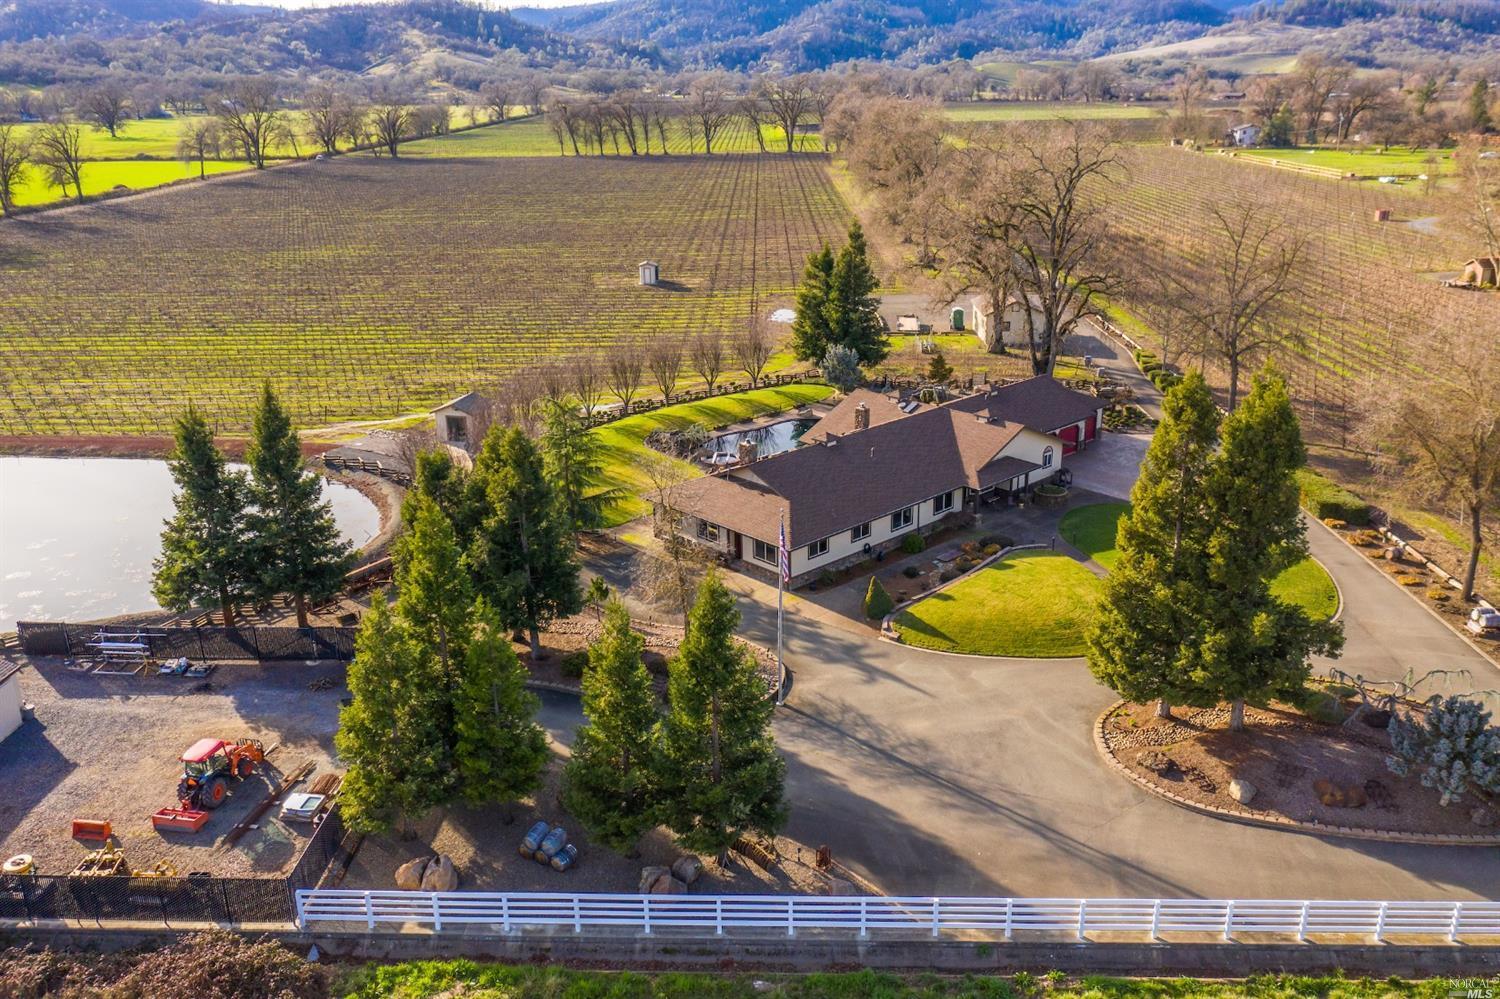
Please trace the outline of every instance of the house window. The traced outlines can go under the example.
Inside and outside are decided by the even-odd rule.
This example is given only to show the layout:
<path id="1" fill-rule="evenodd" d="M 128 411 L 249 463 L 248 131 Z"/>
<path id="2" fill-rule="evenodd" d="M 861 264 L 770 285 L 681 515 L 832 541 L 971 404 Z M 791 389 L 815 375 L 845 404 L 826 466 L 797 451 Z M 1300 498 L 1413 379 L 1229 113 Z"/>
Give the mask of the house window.
<path id="1" fill-rule="evenodd" d="M 467 418 L 463 416 L 449 415 L 445 417 L 446 436 L 447 440 L 457 443 L 464 443 L 467 439 Z"/>
<path id="2" fill-rule="evenodd" d="M 1051 468 L 1054 458 L 1054 448 L 1051 446 L 1046 446 L 1042 453 L 1042 460 L 1041 464 L 1043 468 Z"/>
<path id="3" fill-rule="evenodd" d="M 827 554 L 828 550 L 828 539 L 824 538 L 814 542 L 807 546 L 807 556 L 809 560 L 821 557 Z"/>
<path id="4" fill-rule="evenodd" d="M 909 507 L 891 514 L 890 523 L 892 532 L 898 531 L 910 526 L 913 522 L 913 508 Z"/>
<path id="5" fill-rule="evenodd" d="M 720 538 L 719 526 L 699 519 L 697 526 L 697 536 L 702 540 L 713 543 L 717 543 Z"/>
<path id="6" fill-rule="evenodd" d="M 942 514 L 952 509 L 953 505 L 953 496 L 952 492 L 948 492 L 935 497 L 932 502 L 934 514 Z"/>
<path id="7" fill-rule="evenodd" d="M 851 542 L 859 542 L 869 537 L 871 533 L 871 523 L 867 522 L 853 528 L 850 533 Z"/>
<path id="8" fill-rule="evenodd" d="M 756 539 L 753 544 L 752 555 L 755 560 L 774 566 L 778 564 L 777 551 L 774 545 Z"/>

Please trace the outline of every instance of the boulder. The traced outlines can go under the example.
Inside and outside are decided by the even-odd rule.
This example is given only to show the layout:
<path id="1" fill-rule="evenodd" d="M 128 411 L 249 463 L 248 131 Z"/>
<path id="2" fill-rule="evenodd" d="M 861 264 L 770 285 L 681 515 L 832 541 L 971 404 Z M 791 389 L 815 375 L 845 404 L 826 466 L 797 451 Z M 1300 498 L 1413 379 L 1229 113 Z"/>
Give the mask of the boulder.
<path id="1" fill-rule="evenodd" d="M 702 874 L 703 864 L 699 857 L 692 855 L 685 855 L 674 862 L 671 867 L 671 874 L 680 881 L 688 885 L 694 884 Z"/>
<path id="2" fill-rule="evenodd" d="M 1479 806 L 1472 809 L 1470 813 L 1470 820 L 1473 825 L 1481 827 L 1488 827 L 1494 825 L 1495 821 L 1495 815 L 1491 810 L 1483 806 Z"/>
<path id="3" fill-rule="evenodd" d="M 646 866 L 642 868 L 638 889 L 639 894 L 650 894 L 653 886 L 663 875 L 670 875 L 670 868 L 663 866 Z"/>
<path id="4" fill-rule="evenodd" d="M 398 889 L 413 891 L 422 889 L 424 874 L 432 858 L 428 857 L 422 857 L 407 862 L 399 866 L 395 873 L 395 884 Z"/>
<path id="5" fill-rule="evenodd" d="M 823 894 L 834 897 L 844 897 L 853 896 L 857 894 L 853 883 L 845 879 L 834 877 L 829 877 L 824 887 Z"/>
<path id="6" fill-rule="evenodd" d="M 439 857 L 429 866 L 422 879 L 422 890 L 432 892 L 450 892 L 456 890 L 458 886 L 458 876 L 451 860 L 448 856 L 444 855 Z"/>
<path id="7" fill-rule="evenodd" d="M 1230 796 L 1239 803 L 1248 804 L 1256 795 L 1259 789 L 1250 781 L 1243 778 L 1235 778 L 1230 781 L 1228 789 Z"/>
<path id="8" fill-rule="evenodd" d="M 688 891 L 686 884 L 669 873 L 660 877 L 650 888 L 649 894 L 684 894 Z"/>

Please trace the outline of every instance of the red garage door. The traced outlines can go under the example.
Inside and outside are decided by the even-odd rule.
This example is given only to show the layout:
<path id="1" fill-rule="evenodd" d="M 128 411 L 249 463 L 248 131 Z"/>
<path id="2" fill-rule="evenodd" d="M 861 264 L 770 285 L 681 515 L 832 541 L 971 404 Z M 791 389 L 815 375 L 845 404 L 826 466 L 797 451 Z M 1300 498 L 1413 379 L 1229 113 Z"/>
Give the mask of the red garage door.
<path id="1" fill-rule="evenodd" d="M 1083 438 L 1084 441 L 1094 441 L 1097 437 L 1097 414 L 1090 416 L 1085 423 Z"/>
<path id="2" fill-rule="evenodd" d="M 1063 454 L 1066 455 L 1074 454 L 1078 449 L 1079 427 L 1075 424 L 1059 431 L 1055 434 L 1064 442 Z"/>

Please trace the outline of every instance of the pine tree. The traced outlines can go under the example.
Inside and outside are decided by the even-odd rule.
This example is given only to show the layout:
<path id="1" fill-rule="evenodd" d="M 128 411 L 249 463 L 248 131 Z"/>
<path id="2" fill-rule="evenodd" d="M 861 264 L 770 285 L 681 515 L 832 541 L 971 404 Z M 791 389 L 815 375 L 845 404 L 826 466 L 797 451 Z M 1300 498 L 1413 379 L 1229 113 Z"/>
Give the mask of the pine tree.
<path id="1" fill-rule="evenodd" d="M 795 310 L 796 314 L 791 327 L 793 352 L 799 360 L 816 361 L 824 357 L 830 342 L 830 334 L 826 312 L 830 282 L 834 268 L 834 256 L 825 243 L 819 251 L 809 254 L 796 299 Z"/>
<path id="2" fill-rule="evenodd" d="M 398 596 L 394 609 L 415 640 L 426 653 L 434 657 L 437 674 L 450 694 L 457 686 L 474 626 L 472 611 L 475 596 L 469 575 L 463 568 L 456 535 L 447 517 L 431 500 L 419 497 L 414 501 L 409 497 L 405 512 L 411 517 L 393 549 L 394 580 Z"/>
<path id="3" fill-rule="evenodd" d="M 196 409 L 191 407 L 175 421 L 175 450 L 167 462 L 179 491 L 174 499 L 175 513 L 166 523 L 162 536 L 162 554 L 154 561 L 153 594 L 161 606 L 182 613 L 209 601 L 218 601 L 226 628 L 233 627 L 234 604 L 253 594 L 253 571 L 245 525 L 248 490 L 245 474 L 228 470 L 224 456 L 215 446 L 210 428 Z"/>
<path id="4" fill-rule="evenodd" d="M 451 789 L 449 750 L 443 727 L 447 712 L 442 685 L 431 672 L 432 657 L 425 654 L 379 594 L 362 620 L 356 640 L 356 654 L 347 671 L 351 703 L 341 711 L 335 747 L 348 772 L 340 791 L 341 808 L 352 829 L 363 832 L 387 831 L 396 820 L 414 820 L 448 799 Z"/>
<path id="5" fill-rule="evenodd" d="M 598 529 L 604 525 L 606 507 L 621 495 L 619 489 L 601 489 L 597 485 L 604 463 L 603 445 L 576 410 L 570 406 L 554 405 L 549 408 L 541 441 L 547 473 L 556 490 L 564 517 L 573 533 Z"/>
<path id="6" fill-rule="evenodd" d="M 1310 620 L 1301 609 L 1272 595 L 1270 587 L 1277 574 L 1306 557 L 1307 548 L 1295 473 L 1305 462 L 1305 449 L 1284 381 L 1269 370 L 1257 376 L 1251 392 L 1224 422 L 1222 447 L 1208 481 L 1210 510 L 1214 528 L 1208 543 L 1207 624 L 1191 674 L 1197 703 L 1231 702 L 1230 729 L 1242 728 L 1245 702 L 1294 697 L 1301 693 L 1310 672 L 1309 655 L 1334 653 L 1342 646 L 1342 630 L 1334 623 Z"/>
<path id="7" fill-rule="evenodd" d="M 330 504 L 322 499 L 322 479 L 305 467 L 290 419 L 267 382 L 254 418 L 252 439 L 246 456 L 251 472 L 251 497 L 254 507 L 248 519 L 257 568 L 256 595 L 263 600 L 284 592 L 294 597 L 299 627 L 308 627 L 308 601 L 321 602 L 338 593 L 355 557 L 350 545 L 341 538 Z"/>
<path id="8" fill-rule="evenodd" d="M 1218 414 L 1201 374 L 1193 372 L 1164 396 L 1163 419 L 1153 438 L 1132 491 L 1132 508 L 1118 524 L 1119 560 L 1104 581 L 1102 599 L 1086 640 L 1090 667 L 1095 677 L 1125 698 L 1136 701 L 1159 699 L 1159 713 L 1168 717 L 1172 703 L 1187 703 L 1195 693 L 1189 675 L 1204 626 L 1203 596 L 1207 578 L 1207 548 L 1213 525 L 1207 488 L 1217 442 Z"/>
<path id="9" fill-rule="evenodd" d="M 621 853 L 631 851 L 641 836 L 654 825 L 650 772 L 659 716 L 652 679 L 643 661 L 644 639 L 632 630 L 630 617 L 624 605 L 615 599 L 607 605 L 602 635 L 589 649 L 589 662 L 583 678 L 583 709 L 588 722 L 578 729 L 571 757 L 564 773 L 562 800 L 565 807 L 587 828 L 594 839 Z"/>
<path id="10" fill-rule="evenodd" d="M 454 758 L 458 794 L 472 805 L 520 798 L 536 788 L 550 755 L 546 735 L 534 719 L 540 702 L 525 689 L 526 675 L 496 614 L 481 600 L 473 609 L 474 630 L 468 642 L 461 679 L 453 705 L 455 743 Z"/>
<path id="11" fill-rule="evenodd" d="M 1482 79 L 1475 82 L 1469 95 L 1468 108 L 1470 124 L 1473 131 L 1482 133 L 1490 131 L 1493 125 L 1492 115 L 1490 109 L 1490 88 L 1487 80 Z"/>
<path id="12" fill-rule="evenodd" d="M 843 345 L 854 350 L 865 365 L 877 365 L 890 352 L 879 313 L 878 280 L 869 262 L 867 248 L 861 227 L 857 221 L 851 224 L 847 244 L 840 250 L 830 274 L 825 309 L 828 343 Z"/>
<path id="13" fill-rule="evenodd" d="M 482 484 L 488 508 L 468 556 L 481 594 L 501 613 L 504 626 L 527 630 L 533 657 L 540 657 L 539 630 L 556 617 L 572 615 L 582 609 L 579 568 L 574 556 L 572 537 L 563 509 L 545 474 L 539 450 L 520 429 L 497 429 L 488 435 L 476 460 L 474 477 Z"/>
<path id="14" fill-rule="evenodd" d="M 662 816 L 685 850 L 724 856 L 732 843 L 747 830 L 772 834 L 785 822 L 786 810 L 783 802 L 784 762 L 776 752 L 770 725 L 774 707 L 752 656 L 732 635 L 741 619 L 732 595 L 712 570 L 700 586 L 678 654 L 669 665 L 670 710 L 662 728 L 654 771 L 660 790 Z"/>
<path id="15" fill-rule="evenodd" d="M 839 345 L 833 345 L 827 349 L 820 363 L 821 372 L 824 380 L 834 387 L 842 394 L 846 395 L 859 385 L 863 378 L 858 354 L 846 347 Z"/>
<path id="16" fill-rule="evenodd" d="M 936 351 L 932 356 L 929 363 L 927 375 L 928 380 L 938 385 L 946 385 L 952 378 L 955 370 L 949 365 L 941 351 Z"/>

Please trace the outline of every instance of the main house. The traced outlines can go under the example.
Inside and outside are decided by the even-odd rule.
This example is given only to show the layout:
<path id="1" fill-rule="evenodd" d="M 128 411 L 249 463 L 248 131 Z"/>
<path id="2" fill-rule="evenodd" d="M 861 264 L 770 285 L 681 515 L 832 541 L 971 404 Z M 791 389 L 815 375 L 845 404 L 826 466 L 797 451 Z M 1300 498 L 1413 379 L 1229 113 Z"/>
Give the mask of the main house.
<path id="1" fill-rule="evenodd" d="M 905 534 L 931 532 L 946 516 L 976 508 L 982 500 L 1011 496 L 1052 479 L 1063 466 L 1063 458 L 1097 438 L 1105 401 L 1067 388 L 1047 376 L 1040 376 L 938 405 L 901 401 L 866 389 L 853 392 L 802 436 L 802 447 L 681 484 L 671 494 L 680 535 L 774 578 L 779 528 L 786 526 L 792 587 L 901 543 Z"/>

